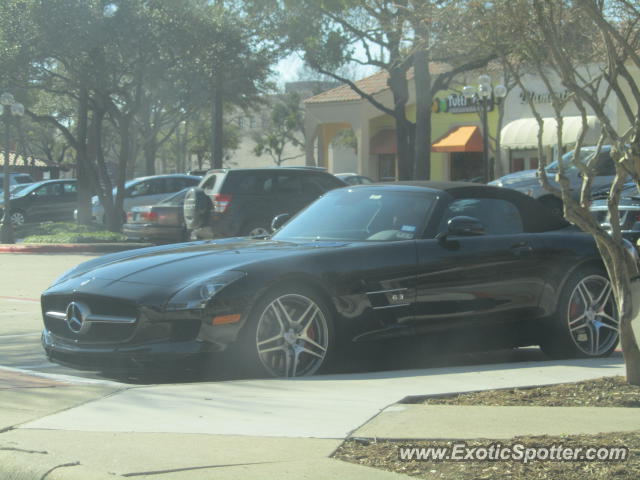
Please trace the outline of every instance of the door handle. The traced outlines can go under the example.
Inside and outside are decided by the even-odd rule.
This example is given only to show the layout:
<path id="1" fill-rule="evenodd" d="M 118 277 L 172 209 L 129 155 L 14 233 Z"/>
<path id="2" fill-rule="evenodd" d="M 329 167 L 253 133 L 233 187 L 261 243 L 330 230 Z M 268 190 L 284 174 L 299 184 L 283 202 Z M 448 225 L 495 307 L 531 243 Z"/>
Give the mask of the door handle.
<path id="1" fill-rule="evenodd" d="M 532 252 L 533 251 L 533 247 L 527 243 L 525 242 L 521 242 L 523 243 L 516 244 L 510 247 L 510 251 L 513 255 L 518 256 L 520 256 L 528 254 Z"/>

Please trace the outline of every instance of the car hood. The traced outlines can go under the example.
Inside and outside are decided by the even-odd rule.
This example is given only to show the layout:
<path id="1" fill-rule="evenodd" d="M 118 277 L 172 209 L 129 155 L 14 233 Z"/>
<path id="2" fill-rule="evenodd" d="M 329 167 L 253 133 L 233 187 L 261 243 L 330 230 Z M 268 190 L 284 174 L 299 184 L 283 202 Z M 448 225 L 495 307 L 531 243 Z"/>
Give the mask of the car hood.
<path id="1" fill-rule="evenodd" d="M 308 249 L 331 248 L 348 245 L 348 243 L 326 243 L 302 244 L 246 238 L 232 238 L 219 241 L 194 242 L 142 249 L 108 255 L 82 264 L 65 274 L 54 285 L 80 277 L 101 280 L 104 287 L 119 282 L 170 287 L 188 284 L 196 279 L 230 270 L 241 270 L 250 263 L 263 260 L 273 260 L 279 257 L 299 254 Z"/>

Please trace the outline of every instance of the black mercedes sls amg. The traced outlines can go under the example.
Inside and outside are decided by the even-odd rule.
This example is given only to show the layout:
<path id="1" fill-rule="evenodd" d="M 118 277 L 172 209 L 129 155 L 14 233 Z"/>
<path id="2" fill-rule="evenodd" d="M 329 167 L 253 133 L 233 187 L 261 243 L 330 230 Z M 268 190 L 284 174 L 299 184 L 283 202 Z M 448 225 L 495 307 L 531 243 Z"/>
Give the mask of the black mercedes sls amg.
<path id="1" fill-rule="evenodd" d="M 310 375 L 328 366 L 339 350 L 355 343 L 382 342 L 403 337 L 436 336 L 444 331 L 464 334 L 470 327 L 497 334 L 507 327 L 516 332 L 511 346 L 540 345 L 550 355 L 592 357 L 609 355 L 618 344 L 618 317 L 610 283 L 592 237 L 567 226 L 536 201 L 516 191 L 465 183 L 410 182 L 353 186 L 329 192 L 282 225 L 281 215 L 273 220 L 277 231 L 269 237 L 236 238 L 169 245 L 107 255 L 84 263 L 63 274 L 42 296 L 43 330 L 42 343 L 51 360 L 86 368 L 107 369 L 117 364 L 144 365 L 190 358 L 224 350 L 252 374 L 283 377 Z M 636 250 L 629 244 L 630 261 Z"/>

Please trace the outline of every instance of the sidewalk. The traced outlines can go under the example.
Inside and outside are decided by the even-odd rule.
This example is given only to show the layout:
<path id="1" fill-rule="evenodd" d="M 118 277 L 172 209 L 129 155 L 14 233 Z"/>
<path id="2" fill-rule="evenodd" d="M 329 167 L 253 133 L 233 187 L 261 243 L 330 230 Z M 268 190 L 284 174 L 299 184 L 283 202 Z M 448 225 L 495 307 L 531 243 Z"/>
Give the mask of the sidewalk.
<path id="1" fill-rule="evenodd" d="M 620 357 L 608 359 L 521 363 L 314 377 L 300 380 L 252 380 L 172 385 L 133 386 L 115 383 L 59 377 L 0 370 L 0 440 L 0 478 L 39 479 L 52 468 L 46 479 L 83 480 L 124 478 L 185 479 L 301 479 L 399 479 L 408 477 L 328 458 L 346 437 L 409 438 L 467 438 L 499 434 L 506 438 L 530 433 L 535 424 L 567 433 L 601 431 L 602 427 L 618 431 L 624 421 L 626 429 L 640 429 L 640 419 L 633 409 L 598 409 L 597 419 L 587 421 L 580 408 L 497 407 L 456 407 L 395 404 L 407 396 L 556 383 L 625 373 Z M 523 420 L 532 412 L 533 420 Z"/>

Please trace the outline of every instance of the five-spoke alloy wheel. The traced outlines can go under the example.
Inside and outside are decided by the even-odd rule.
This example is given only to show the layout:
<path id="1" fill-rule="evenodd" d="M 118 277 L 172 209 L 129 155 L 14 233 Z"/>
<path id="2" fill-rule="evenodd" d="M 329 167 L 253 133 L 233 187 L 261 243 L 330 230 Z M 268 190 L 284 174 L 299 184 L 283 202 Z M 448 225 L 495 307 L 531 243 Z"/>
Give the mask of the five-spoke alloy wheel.
<path id="1" fill-rule="evenodd" d="M 551 330 L 542 344 L 543 351 L 555 357 L 600 357 L 609 355 L 617 346 L 619 337 L 619 317 L 611 283 L 603 271 L 596 268 L 588 268 L 575 273 L 568 281 L 563 291 L 558 309 Z"/>
<path id="2" fill-rule="evenodd" d="M 618 314 L 610 282 L 607 278 L 600 275 L 591 275 L 582 279 L 574 288 L 569 301 L 567 315 L 568 326 L 571 337 L 577 347 L 585 354 L 591 356 L 599 356 L 607 354 L 617 343 L 619 328 Z"/>
<path id="3" fill-rule="evenodd" d="M 322 365 L 326 357 L 330 342 L 329 327 L 327 315 L 314 299 L 300 294 L 286 294 L 275 297 L 263 310 L 258 320 L 255 338 L 258 356 L 262 365 L 271 375 L 279 377 L 292 377 L 310 375 L 317 371 Z"/>

